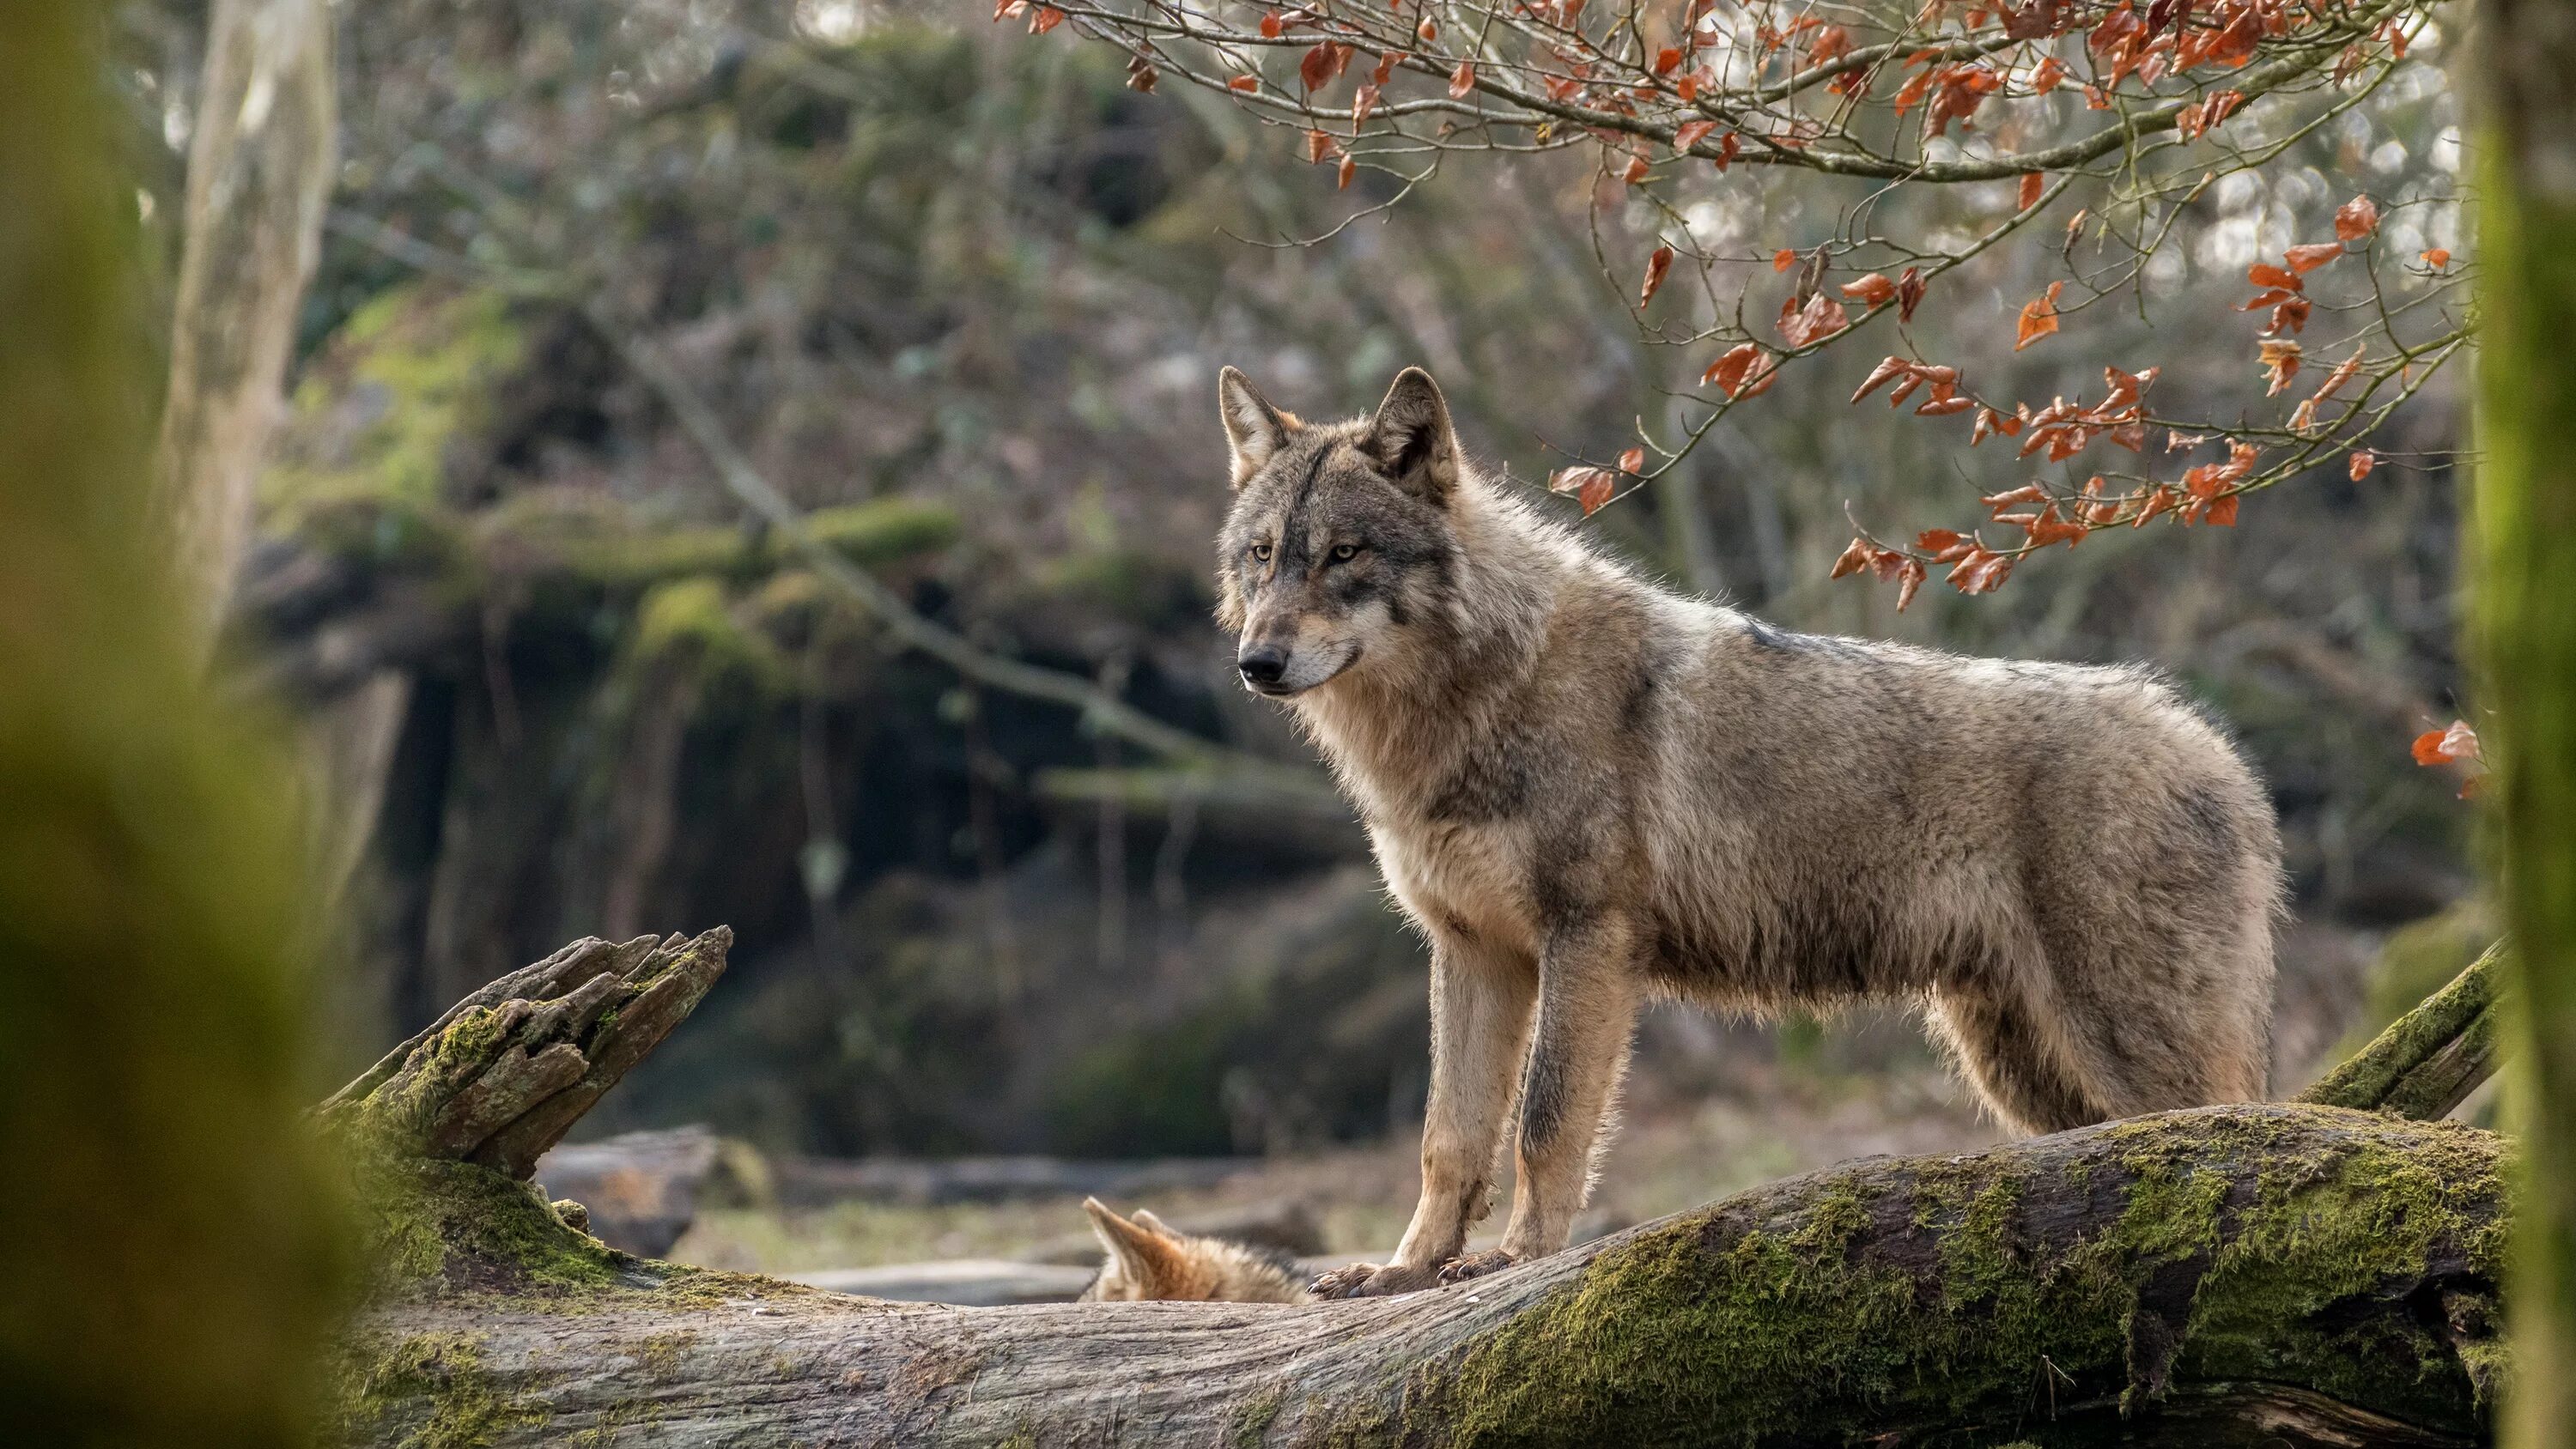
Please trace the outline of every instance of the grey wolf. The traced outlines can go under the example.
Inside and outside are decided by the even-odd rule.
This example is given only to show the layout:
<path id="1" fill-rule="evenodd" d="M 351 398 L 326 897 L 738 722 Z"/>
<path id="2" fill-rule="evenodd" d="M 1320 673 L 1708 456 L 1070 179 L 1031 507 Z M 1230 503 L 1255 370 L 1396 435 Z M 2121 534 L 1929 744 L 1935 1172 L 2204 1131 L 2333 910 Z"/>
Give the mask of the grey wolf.
<path id="1" fill-rule="evenodd" d="M 1144 1209 L 1125 1219 L 1093 1197 L 1082 1204 L 1106 1256 L 1101 1270 L 1079 1297 L 1079 1301 L 1127 1301 L 1162 1300 L 1298 1303 L 1312 1301 L 1305 1278 L 1292 1255 L 1228 1241 L 1176 1232 Z"/>
<path id="2" fill-rule="evenodd" d="M 2011 1129 L 2039 1133 L 2160 1109 L 2262 1097 L 2267 1084 L 2273 934 L 2282 891 L 2276 824 L 2263 788 L 2223 734 L 2149 670 L 1966 658 L 1899 644 L 1800 634 L 1651 583 L 1468 462 L 1434 380 L 1407 368 L 1370 416 L 1311 425 L 1274 406 L 1231 367 L 1218 384 L 1235 496 L 1219 542 L 1219 609 L 1247 688 L 1281 703 L 1320 748 L 1367 827 L 1388 890 L 1430 943 L 1433 1043 L 1418 1207 L 1392 1261 L 1327 1274 L 1317 1291 L 1340 1296 L 1416 1289 L 1560 1250 L 1588 1191 L 1641 1003 L 1661 995 L 1748 1014 L 1877 998 L 1917 1003 L 1986 1106 Z M 1482 1219 L 1507 1124 L 1517 1159 L 1512 1209 L 1499 1251 L 1460 1259 L 1468 1229 Z"/>

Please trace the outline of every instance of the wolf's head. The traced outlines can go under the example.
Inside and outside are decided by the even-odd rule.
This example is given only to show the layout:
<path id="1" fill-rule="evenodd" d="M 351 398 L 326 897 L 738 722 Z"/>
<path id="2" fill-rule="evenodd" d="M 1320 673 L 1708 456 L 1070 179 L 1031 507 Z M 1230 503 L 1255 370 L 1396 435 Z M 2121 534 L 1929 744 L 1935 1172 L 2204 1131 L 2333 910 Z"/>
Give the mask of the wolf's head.
<path id="1" fill-rule="evenodd" d="M 1308 424 L 1270 404 L 1239 371 L 1227 366 L 1218 377 L 1221 414 L 1231 446 L 1234 502 L 1220 539 L 1220 619 L 1239 635 L 1238 666 L 1246 686 L 1263 695 L 1285 698 L 1319 686 L 1415 644 L 1456 556 L 1451 514 L 1462 479 L 1459 449 L 1442 393 L 1419 367 L 1403 370 L 1373 416 L 1336 423 Z"/>

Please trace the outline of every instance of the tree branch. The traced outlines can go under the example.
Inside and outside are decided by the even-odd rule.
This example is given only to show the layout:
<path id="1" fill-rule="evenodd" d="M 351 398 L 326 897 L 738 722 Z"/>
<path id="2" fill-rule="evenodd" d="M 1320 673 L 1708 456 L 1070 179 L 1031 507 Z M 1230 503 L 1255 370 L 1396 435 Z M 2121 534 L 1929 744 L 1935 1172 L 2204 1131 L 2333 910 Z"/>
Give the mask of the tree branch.
<path id="1" fill-rule="evenodd" d="M 2498 941 L 2449 984 L 2388 1027 L 2365 1048 L 2300 1095 L 2299 1102 L 2363 1110 L 2380 1110 L 2411 1118 L 2430 1119 L 2445 1116 L 2491 1075 L 2495 1067 L 2496 993 L 2507 971 L 2508 942 Z"/>

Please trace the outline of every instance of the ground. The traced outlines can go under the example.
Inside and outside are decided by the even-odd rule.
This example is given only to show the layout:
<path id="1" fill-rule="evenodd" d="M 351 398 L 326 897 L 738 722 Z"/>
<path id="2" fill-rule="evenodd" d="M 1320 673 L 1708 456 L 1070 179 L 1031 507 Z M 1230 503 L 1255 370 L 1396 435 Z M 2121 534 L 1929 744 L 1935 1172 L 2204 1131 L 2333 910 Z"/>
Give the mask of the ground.
<path id="1" fill-rule="evenodd" d="M 1767 1065 L 1714 1095 L 1635 1102 L 1602 1165 L 1601 1181 L 1581 1227 L 1586 1236 L 1697 1206 L 1763 1182 L 1858 1157 L 1970 1151 L 2000 1141 L 2004 1134 L 1981 1118 L 1968 1094 L 1927 1062 L 1904 1071 L 1867 1077 L 1836 1077 Z M 1006 1257 L 1082 1229 L 1082 1215 L 1071 1200 L 917 1207 L 854 1201 L 812 1211 L 748 1208 L 707 1210 L 671 1251 L 672 1260 L 711 1267 L 780 1273 L 969 1257 Z M 1175 1193 L 1141 1205 L 1173 1220 L 1283 1198 L 1302 1198 L 1316 1212 L 1332 1254 L 1384 1255 L 1400 1236 L 1416 1193 L 1415 1139 L 1402 1132 L 1377 1145 L 1271 1159 L 1208 1190 Z M 1497 1244 L 1508 1210 L 1507 1184 L 1471 1248 Z"/>

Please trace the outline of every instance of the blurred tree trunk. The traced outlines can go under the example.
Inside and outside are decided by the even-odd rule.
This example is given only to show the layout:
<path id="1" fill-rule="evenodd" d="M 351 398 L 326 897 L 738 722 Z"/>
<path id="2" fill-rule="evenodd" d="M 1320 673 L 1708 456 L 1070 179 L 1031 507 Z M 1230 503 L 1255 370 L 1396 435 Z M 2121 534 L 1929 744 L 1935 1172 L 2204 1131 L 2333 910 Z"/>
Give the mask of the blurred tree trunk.
<path id="1" fill-rule="evenodd" d="M 140 298 L 135 196 L 103 46 L 110 27 L 95 0 L 24 0 L 0 10 L 0 654 L 0 1164 L 0 1396 L 12 1441 L 68 1446 L 284 1446 L 308 1442 L 309 1370 L 337 1298 L 335 1202 L 302 1123 L 306 996 L 287 947 L 297 935 L 292 817 L 270 731 L 254 730 L 201 674 L 165 553 L 149 526 L 150 327 Z"/>
<path id="2" fill-rule="evenodd" d="M 300 302 L 318 259 L 320 228 L 336 161 L 332 15 L 327 0 L 214 0 L 187 178 L 184 236 L 171 345 L 171 370 L 158 448 L 156 513 L 177 559 L 202 653 L 211 646 L 249 536 L 255 481 L 281 404 L 280 387 L 295 341 Z"/>
<path id="3" fill-rule="evenodd" d="M 2576 332 L 2576 9 L 2552 0 L 2490 0 L 2482 14 L 2488 91 L 2480 138 L 2483 349 L 2479 379 L 2483 457 L 2476 476 L 2476 644 L 2481 665 L 2507 918 L 2518 949 L 2520 1119 L 2527 1136 L 2513 1312 L 2517 1361 L 2509 1439 L 2524 1449 L 2555 1449 L 2576 1442 L 2576 362 L 2567 353 Z"/>

